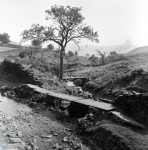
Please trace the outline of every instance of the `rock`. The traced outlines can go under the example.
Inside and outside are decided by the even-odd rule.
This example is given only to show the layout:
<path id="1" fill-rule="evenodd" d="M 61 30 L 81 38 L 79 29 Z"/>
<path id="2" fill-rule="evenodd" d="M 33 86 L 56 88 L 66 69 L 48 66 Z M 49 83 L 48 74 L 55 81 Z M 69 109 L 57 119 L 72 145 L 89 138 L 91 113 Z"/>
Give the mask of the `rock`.
<path id="1" fill-rule="evenodd" d="M 34 137 L 33 139 L 33 143 L 35 143 L 37 141 Z"/>
<path id="2" fill-rule="evenodd" d="M 7 146 L 8 149 L 17 148 L 19 148 L 19 150 L 21 149 L 22 150 L 26 148 L 24 147 L 26 147 L 24 142 L 22 143 L 9 143 Z"/>
<path id="3" fill-rule="evenodd" d="M 51 135 L 41 135 L 41 138 L 51 138 L 53 136 Z"/>
<path id="4" fill-rule="evenodd" d="M 10 88 L 6 86 L 1 86 L 0 88 L 0 92 L 3 93 L 11 89 L 12 88 Z"/>
<path id="5" fill-rule="evenodd" d="M 75 142 L 77 141 L 72 141 L 72 146 L 73 148 L 71 149 L 76 150 L 82 150 L 82 144 L 80 143 Z"/>
<path id="6" fill-rule="evenodd" d="M 17 134 L 18 137 L 22 138 L 22 134 L 21 131 L 18 131 Z"/>
<path id="7" fill-rule="evenodd" d="M 6 135 L 7 137 L 11 137 L 12 138 L 17 137 L 16 133 L 11 133 Z"/>
<path id="8" fill-rule="evenodd" d="M 39 149 L 34 143 L 30 143 L 27 145 L 31 146 L 32 150 L 39 150 Z"/>
<path id="9" fill-rule="evenodd" d="M 8 148 L 5 150 L 21 150 L 18 148 Z"/>
<path id="10" fill-rule="evenodd" d="M 56 150 L 63 150 L 62 146 L 59 145 L 59 143 L 57 143 L 51 148 L 54 148 Z"/>
<path id="11" fill-rule="evenodd" d="M 20 139 L 22 138 L 9 138 L 10 143 L 21 143 L 24 142 Z"/>
<path id="12" fill-rule="evenodd" d="M 48 142 L 49 142 L 53 141 L 50 139 L 45 140 Z"/>
<path id="13" fill-rule="evenodd" d="M 28 145 L 26 146 L 26 150 L 32 150 L 32 147 Z"/>
<path id="14" fill-rule="evenodd" d="M 68 142 L 68 137 L 64 137 L 63 142 Z"/>

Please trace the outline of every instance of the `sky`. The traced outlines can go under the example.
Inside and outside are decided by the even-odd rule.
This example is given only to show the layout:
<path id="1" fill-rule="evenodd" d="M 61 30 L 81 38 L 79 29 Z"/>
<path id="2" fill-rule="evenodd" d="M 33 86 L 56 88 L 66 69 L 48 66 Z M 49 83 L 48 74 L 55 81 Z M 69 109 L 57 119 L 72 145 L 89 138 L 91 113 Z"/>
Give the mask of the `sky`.
<path id="1" fill-rule="evenodd" d="M 99 46 L 106 45 L 122 45 L 128 38 L 134 46 L 143 46 L 148 45 L 148 0 L 0 0 L 0 33 L 4 33 L 4 32 L 9 34 L 12 41 L 19 42 L 20 40 L 20 35 L 25 29 L 29 29 L 33 23 L 37 24 L 38 23 L 42 25 L 49 25 L 50 27 L 49 21 L 45 20 L 46 15 L 44 11 L 50 9 L 54 4 L 66 6 L 69 5 L 71 6 L 82 7 L 82 14 L 85 18 L 84 22 L 88 25 L 93 26 L 94 30 L 98 31 L 99 37 Z M 96 44 L 86 40 L 81 43 L 85 45 Z"/>

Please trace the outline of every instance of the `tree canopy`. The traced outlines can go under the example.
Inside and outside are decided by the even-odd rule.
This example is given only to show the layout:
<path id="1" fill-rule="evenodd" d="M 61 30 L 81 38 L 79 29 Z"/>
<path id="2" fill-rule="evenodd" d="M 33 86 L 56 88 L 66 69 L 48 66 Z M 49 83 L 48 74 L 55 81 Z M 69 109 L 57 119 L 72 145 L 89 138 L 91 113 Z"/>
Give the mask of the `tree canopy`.
<path id="1" fill-rule="evenodd" d="M 32 43 L 32 46 L 39 47 L 41 47 L 42 43 L 41 41 L 37 39 L 33 39 L 31 43 Z"/>
<path id="2" fill-rule="evenodd" d="M 100 65 L 99 64 L 99 58 L 93 54 L 94 55 L 91 55 L 88 59 L 91 63 L 91 65 L 96 66 Z"/>
<path id="3" fill-rule="evenodd" d="M 63 73 L 63 55 L 65 51 L 65 49 L 68 43 L 71 41 L 78 45 L 80 41 L 81 38 L 85 38 L 90 40 L 92 41 L 99 42 L 98 37 L 98 33 L 94 31 L 92 27 L 87 25 L 83 23 L 84 19 L 84 18 L 81 13 L 82 8 L 77 7 L 65 6 L 59 6 L 55 5 L 51 7 L 51 9 L 45 11 L 46 13 L 46 20 L 50 20 L 54 23 L 48 27 L 49 26 L 41 26 L 38 24 L 33 24 L 29 30 L 25 30 L 22 34 L 22 40 L 25 41 L 34 39 L 38 39 L 43 42 L 50 41 L 52 41 L 59 45 L 61 49 L 60 50 L 61 54 L 60 55 L 60 79 L 62 79 Z"/>
<path id="4" fill-rule="evenodd" d="M 4 34 L 0 34 L 0 39 L 1 43 L 6 44 L 10 42 L 10 37 L 8 33 L 2 33 Z"/>
<path id="5" fill-rule="evenodd" d="M 100 58 L 101 63 L 100 61 L 101 65 L 105 65 L 107 63 L 106 60 L 107 62 L 106 57 L 107 53 L 105 52 L 101 52 L 101 50 L 96 50 L 97 54 L 101 57 Z"/>
<path id="6" fill-rule="evenodd" d="M 71 57 L 75 55 L 74 52 L 70 51 L 68 51 L 68 55 Z"/>
<path id="7" fill-rule="evenodd" d="M 47 48 L 50 50 L 53 50 L 54 49 L 54 45 L 53 44 L 49 44 L 48 46 L 47 44 Z"/>

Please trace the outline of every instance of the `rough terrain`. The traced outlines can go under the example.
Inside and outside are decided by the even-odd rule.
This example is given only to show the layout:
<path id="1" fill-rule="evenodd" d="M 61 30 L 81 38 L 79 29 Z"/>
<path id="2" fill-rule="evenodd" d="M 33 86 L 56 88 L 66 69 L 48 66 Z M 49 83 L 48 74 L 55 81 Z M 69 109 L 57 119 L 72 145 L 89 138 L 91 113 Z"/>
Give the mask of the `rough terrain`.
<path id="1" fill-rule="evenodd" d="M 10 122 L 10 130 L 13 127 L 15 123 L 16 132 L 21 131 L 22 136 L 23 146 L 29 146 L 26 148 L 35 148 L 39 147 L 41 149 L 59 149 L 71 150 L 88 149 L 119 150 L 144 150 L 148 149 L 148 139 L 147 128 L 147 124 L 142 121 L 145 127 L 143 128 L 139 128 L 127 123 L 116 117 L 111 113 L 106 112 L 97 110 L 93 108 L 90 108 L 92 114 L 88 114 L 83 118 L 78 119 L 69 117 L 66 112 L 59 109 L 54 109 L 54 108 L 45 106 L 44 103 L 36 103 L 30 111 L 26 112 L 27 108 L 23 109 L 18 109 L 18 103 L 16 109 L 18 111 L 9 119 L 8 128 Z M 145 97 L 147 97 L 147 69 L 147 62 L 148 54 L 140 54 L 142 55 L 128 56 L 130 60 L 121 61 L 103 66 L 97 67 L 86 68 L 80 71 L 74 72 L 75 76 L 82 76 L 90 77 L 91 81 L 86 84 L 82 88 L 86 90 L 90 90 L 93 94 L 101 100 L 98 96 L 102 96 L 109 99 L 116 106 L 118 110 L 126 114 L 127 113 L 123 108 L 132 106 L 140 115 L 135 114 L 140 118 L 138 119 L 133 117 L 131 112 L 128 115 L 138 121 L 140 120 L 142 116 L 147 115 L 147 100 L 143 101 Z M 0 84 L 1 86 L 6 85 L 12 88 L 17 86 L 23 84 L 23 80 L 12 74 L 10 68 L 10 72 L 5 73 L 2 69 L 0 73 L 1 79 Z M 51 90 L 56 90 L 60 87 L 58 82 L 51 82 L 50 80 L 49 84 L 54 85 L 53 89 L 50 87 Z M 5 131 L 5 127 L 4 129 L 3 138 L 9 140 L 10 135 L 6 137 Z M 3 125 L 7 126 L 7 120 L 6 123 L 2 120 Z M 77 81 L 78 85 L 81 83 L 78 79 Z M 0 104 L 4 104 L 5 99 Z M 146 105 L 142 105 L 144 101 Z M 132 111 L 134 109 L 126 109 Z M 125 107 L 121 108 L 123 104 Z M 5 119 L 5 117 L 1 117 Z"/>

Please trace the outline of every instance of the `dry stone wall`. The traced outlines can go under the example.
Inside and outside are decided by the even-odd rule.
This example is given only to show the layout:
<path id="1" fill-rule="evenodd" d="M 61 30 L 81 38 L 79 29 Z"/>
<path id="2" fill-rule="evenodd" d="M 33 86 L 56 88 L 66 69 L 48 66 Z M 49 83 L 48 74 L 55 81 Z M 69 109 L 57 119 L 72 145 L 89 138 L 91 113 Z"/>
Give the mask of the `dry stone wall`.
<path id="1" fill-rule="evenodd" d="M 32 70 L 29 70 L 22 66 L 21 64 L 17 63 L 13 60 L 10 60 L 6 59 L 3 61 L 3 65 L 2 66 L 5 71 L 10 72 L 16 76 L 16 77 L 26 81 L 26 84 L 32 84 L 40 86 L 42 85 L 42 82 L 38 79 L 40 78 L 37 78 L 34 74 Z"/>

